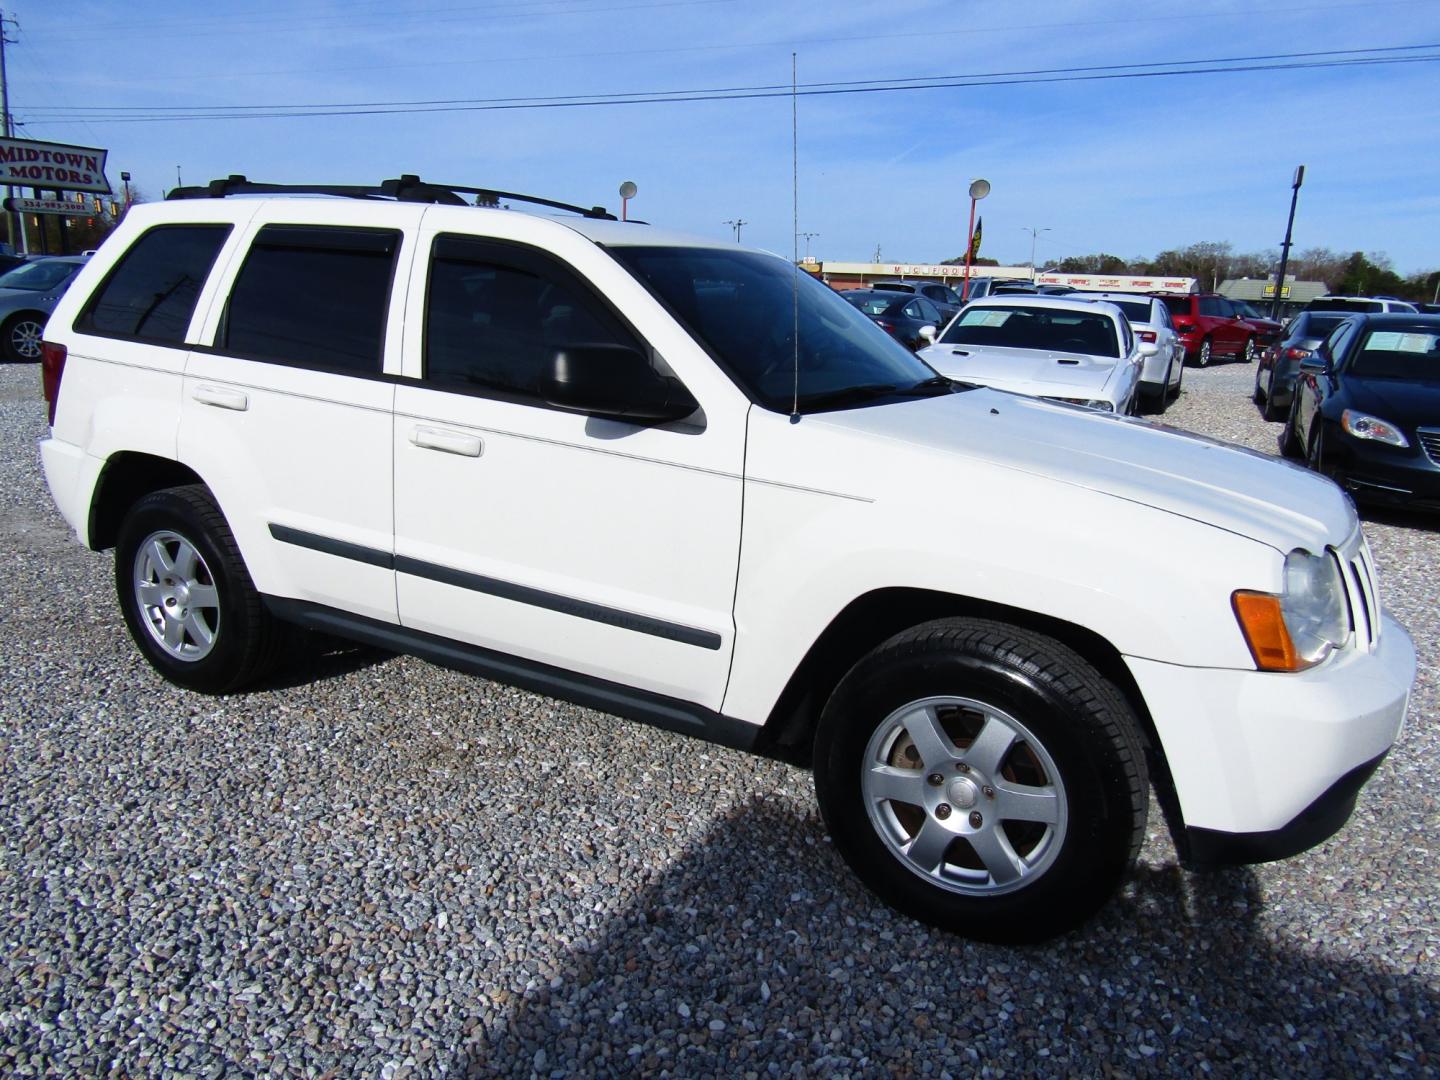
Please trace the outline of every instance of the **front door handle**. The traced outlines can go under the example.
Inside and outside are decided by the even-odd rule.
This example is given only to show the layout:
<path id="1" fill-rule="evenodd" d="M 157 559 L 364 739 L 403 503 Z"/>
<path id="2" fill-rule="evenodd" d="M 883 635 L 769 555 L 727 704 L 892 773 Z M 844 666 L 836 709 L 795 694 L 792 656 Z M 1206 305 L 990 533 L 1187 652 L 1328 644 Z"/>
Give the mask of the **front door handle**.
<path id="1" fill-rule="evenodd" d="M 482 454 L 483 444 L 479 437 L 452 431 L 428 427 L 417 427 L 411 432 L 410 440 L 415 446 L 458 455 L 478 458 Z"/>
<path id="2" fill-rule="evenodd" d="M 241 392 L 214 386 L 202 385 L 193 390 L 193 398 L 198 402 L 216 407 L 238 411 L 244 411 L 248 409 L 248 396 Z"/>

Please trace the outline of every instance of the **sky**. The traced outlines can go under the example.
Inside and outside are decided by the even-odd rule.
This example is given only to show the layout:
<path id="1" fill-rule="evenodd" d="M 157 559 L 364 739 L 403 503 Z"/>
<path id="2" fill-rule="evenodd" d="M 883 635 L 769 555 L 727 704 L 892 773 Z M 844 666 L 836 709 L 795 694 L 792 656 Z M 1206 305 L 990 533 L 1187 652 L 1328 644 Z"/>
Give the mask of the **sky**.
<path id="1" fill-rule="evenodd" d="M 152 0 L 65 3 L 14 0 L 5 6 L 10 108 L 21 136 L 109 149 L 108 177 L 118 191 L 123 169 L 150 200 L 172 187 L 236 173 L 269 182 L 366 183 L 409 172 L 434 181 L 522 192 L 619 211 L 621 181 L 639 185 L 630 216 L 711 238 L 731 237 L 738 218 L 742 243 L 790 255 L 797 242 L 827 260 L 931 263 L 964 253 L 970 180 L 988 178 L 981 254 L 1008 264 L 1029 262 L 1033 227 L 1039 264 L 1103 250 L 1129 259 L 1200 241 L 1228 241 L 1240 252 L 1277 248 L 1284 234 L 1295 165 L 1307 165 L 1295 226 L 1295 246 L 1385 252 L 1404 275 L 1440 266 L 1440 62 L 1374 64 L 1085 79 L 1224 59 L 1314 52 L 1319 58 L 1220 64 L 1228 68 L 1340 60 L 1336 50 L 1389 49 L 1379 57 L 1440 56 L 1440 4 L 1433 0 L 1201 0 L 1104 3 L 1093 0 L 886 0 L 885 4 L 772 0 L 284 0 L 254 0 L 232 7 Z M 737 87 L 778 87 L 780 96 L 617 104 L 617 98 Z M 793 58 L 799 86 L 868 81 L 899 89 L 789 96 Z M 1056 70 L 1008 83 L 914 88 L 935 79 Z M 245 116 L 302 106 L 330 115 Z M 552 108 L 496 108 L 543 98 Z"/>

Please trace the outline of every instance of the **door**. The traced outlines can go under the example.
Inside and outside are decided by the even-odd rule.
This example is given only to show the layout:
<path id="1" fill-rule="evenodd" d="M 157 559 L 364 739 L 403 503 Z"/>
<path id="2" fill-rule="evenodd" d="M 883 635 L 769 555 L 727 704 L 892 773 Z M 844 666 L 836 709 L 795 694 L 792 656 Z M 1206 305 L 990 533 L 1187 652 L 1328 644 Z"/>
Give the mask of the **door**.
<path id="1" fill-rule="evenodd" d="M 507 214 L 515 239 L 483 239 L 444 229 L 454 214 L 431 211 L 410 289 L 405 380 L 397 387 L 394 444 L 397 588 L 400 620 L 408 627 L 717 709 L 723 698 L 734 634 L 733 601 L 738 563 L 745 418 L 749 405 L 659 306 L 628 276 L 604 296 L 588 282 L 619 269 L 597 246 L 551 224 Z M 648 353 L 661 373 L 677 376 L 702 406 L 689 420 L 651 428 L 563 411 L 545 402 L 541 372 L 556 350 L 578 343 L 631 347 Z M 544 246 L 521 239 L 538 228 Z M 624 309 L 611 300 L 617 293 L 629 298 Z"/>
<path id="2" fill-rule="evenodd" d="M 206 344 L 191 354 L 184 380 L 180 437 L 182 460 L 192 463 L 217 494 L 258 588 L 266 593 L 332 607 L 388 622 L 395 622 L 391 453 L 394 383 L 386 374 L 387 351 L 398 364 L 399 310 L 391 307 L 390 294 L 405 244 L 402 228 L 376 228 L 364 204 L 307 202 L 305 218 L 323 224 L 289 225 L 283 205 L 272 204 L 257 214 L 248 250 L 228 272 L 224 304 L 212 310 Z M 398 214 L 419 220 L 418 209 L 404 208 Z"/>

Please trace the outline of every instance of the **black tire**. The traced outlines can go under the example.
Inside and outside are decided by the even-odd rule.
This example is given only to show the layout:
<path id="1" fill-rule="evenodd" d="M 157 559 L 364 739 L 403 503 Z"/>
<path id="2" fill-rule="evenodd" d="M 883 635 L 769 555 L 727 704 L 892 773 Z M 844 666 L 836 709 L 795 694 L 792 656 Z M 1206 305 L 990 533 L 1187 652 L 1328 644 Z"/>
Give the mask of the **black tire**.
<path id="1" fill-rule="evenodd" d="M 1175 401 L 1179 399 L 1183 388 L 1183 381 L 1185 366 L 1183 355 L 1179 367 L 1179 374 L 1173 392 L 1168 389 L 1166 391 L 1171 402 Z"/>
<path id="2" fill-rule="evenodd" d="M 0 349 L 8 362 L 38 362 L 41 358 L 40 344 L 47 319 L 43 314 L 32 312 L 21 312 L 8 319 L 0 330 Z"/>
<path id="3" fill-rule="evenodd" d="M 1308 468 L 1322 475 L 1326 475 L 1323 459 L 1324 449 L 1323 424 L 1322 419 L 1317 412 L 1314 419 L 1313 430 L 1306 456 L 1306 461 Z"/>
<path id="4" fill-rule="evenodd" d="M 1274 375 L 1273 370 L 1270 375 L 1270 382 L 1262 410 L 1262 417 L 1265 421 L 1270 422 L 1282 420 L 1286 414 L 1285 408 L 1276 403 L 1274 395 Z"/>
<path id="5" fill-rule="evenodd" d="M 836 847 L 865 884 L 891 906 L 926 923 L 975 939 L 1008 943 L 1039 941 L 1077 927 L 1105 904 L 1129 870 L 1142 843 L 1148 805 L 1148 777 L 1135 717 L 1119 692 L 1073 651 L 1049 637 L 988 620 L 951 618 L 927 623 L 893 637 L 861 660 L 842 680 L 824 709 L 815 740 L 814 768 L 818 802 Z M 879 798 L 874 804 L 884 826 L 872 820 L 862 777 L 875 747 L 911 708 L 935 698 L 958 698 L 970 703 L 937 705 L 933 715 L 952 745 L 945 751 L 985 758 L 977 748 L 984 725 L 967 737 L 956 725 L 997 722 L 1014 739 L 987 770 L 938 753 L 925 761 L 914 741 L 904 749 L 906 791 L 956 802 L 954 807 Z M 971 828 L 978 837 L 984 812 L 1004 807 L 1004 785 L 1038 780 L 1029 791 L 1049 791 L 1059 824 L 1030 823 L 996 812 L 984 828 L 1005 835 L 1004 852 L 1036 860 L 1030 871 L 1008 866 L 1018 877 L 1004 885 L 969 839 L 956 843 L 944 831 Z M 927 877 L 909 856 L 925 828 L 937 833 L 935 870 Z M 901 753 L 902 734 L 882 754 Z M 1036 828 L 1045 834 L 1026 848 Z"/>
<path id="6" fill-rule="evenodd" d="M 1267 399 L 1266 395 L 1261 391 L 1261 369 L 1257 368 L 1252 396 L 1252 402 L 1258 406 L 1263 406 Z"/>
<path id="7" fill-rule="evenodd" d="M 285 629 L 269 613 L 254 586 L 231 531 L 208 489 L 199 484 L 163 490 L 144 496 L 130 508 L 120 528 L 115 557 L 115 578 L 120 607 L 133 639 L 149 663 L 166 679 L 185 688 L 208 694 L 231 693 L 261 679 L 274 668 L 286 639 Z M 182 629 L 180 639 L 171 646 L 163 644 L 161 626 L 171 627 L 174 613 L 184 614 L 173 593 L 154 605 L 143 605 L 139 595 L 142 572 L 138 560 L 143 546 L 150 552 L 155 542 L 172 558 L 187 544 L 198 555 L 191 585 L 197 596 L 200 588 L 212 589 L 216 603 L 205 607 L 199 625 L 212 633 L 209 644 L 187 629 Z M 157 596 L 174 581 L 157 571 L 155 584 L 143 586 Z M 190 649 L 195 655 L 189 658 L 173 654 L 169 649 Z M 146 565 L 153 569 L 159 562 L 153 559 Z M 194 600 L 198 613 L 204 601 Z M 175 581 L 186 576 L 177 569 Z M 182 592 L 179 604 L 189 602 Z"/>

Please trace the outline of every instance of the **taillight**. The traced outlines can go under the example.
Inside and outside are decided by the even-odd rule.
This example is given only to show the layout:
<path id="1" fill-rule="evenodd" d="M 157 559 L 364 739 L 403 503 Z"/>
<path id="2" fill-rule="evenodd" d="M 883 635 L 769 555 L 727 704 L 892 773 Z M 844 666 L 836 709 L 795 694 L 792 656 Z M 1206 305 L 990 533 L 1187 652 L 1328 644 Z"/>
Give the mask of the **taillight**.
<path id="1" fill-rule="evenodd" d="M 896 333 L 896 329 L 894 325 L 890 323 L 878 320 L 875 320 L 877 325 L 887 332 L 893 335 Z"/>
<path id="2" fill-rule="evenodd" d="M 1297 347 L 1289 347 L 1286 351 L 1286 356 L 1290 359 L 1301 360 L 1312 355 L 1314 351 Z"/>
<path id="3" fill-rule="evenodd" d="M 1156 332 L 1148 331 L 1139 331 L 1138 336 L 1140 341 L 1148 343 L 1153 343 L 1158 340 Z"/>
<path id="4" fill-rule="evenodd" d="M 67 348 L 63 345 L 42 341 L 42 378 L 44 398 L 48 404 L 48 422 L 53 428 L 61 381 L 67 356 Z"/>

